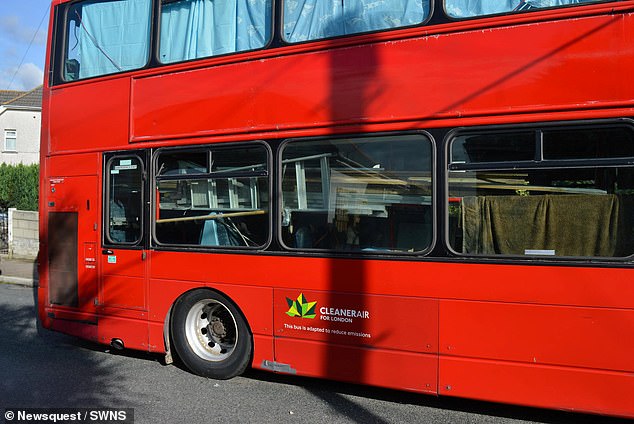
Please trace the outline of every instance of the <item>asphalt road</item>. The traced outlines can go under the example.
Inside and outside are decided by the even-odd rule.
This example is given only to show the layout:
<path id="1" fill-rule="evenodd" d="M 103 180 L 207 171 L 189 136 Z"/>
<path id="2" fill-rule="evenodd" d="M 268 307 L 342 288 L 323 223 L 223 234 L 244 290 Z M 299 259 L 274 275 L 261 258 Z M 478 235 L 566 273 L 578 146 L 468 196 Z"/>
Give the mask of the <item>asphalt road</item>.
<path id="1" fill-rule="evenodd" d="M 250 370 L 243 376 L 227 381 L 217 381 L 194 376 L 176 365 L 164 366 L 162 357 L 138 352 L 112 352 L 110 348 L 44 330 L 36 331 L 32 288 L 0 283 L 0 416 L 4 416 L 4 409 L 37 407 L 56 408 L 134 408 L 134 423 L 364 423 L 611 423 L 624 422 L 600 417 L 448 398 L 442 398 L 319 380 L 279 375 Z"/>

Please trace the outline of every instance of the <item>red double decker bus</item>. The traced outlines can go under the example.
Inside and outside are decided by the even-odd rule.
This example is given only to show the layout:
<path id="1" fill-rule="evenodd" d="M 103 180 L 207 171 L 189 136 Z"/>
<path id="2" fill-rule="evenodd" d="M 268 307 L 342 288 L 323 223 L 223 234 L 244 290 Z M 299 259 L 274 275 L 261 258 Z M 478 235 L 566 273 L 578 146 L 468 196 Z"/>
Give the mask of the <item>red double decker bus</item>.
<path id="1" fill-rule="evenodd" d="M 231 378 L 249 367 L 433 394 L 634 417 L 634 173 L 634 1 L 534 0 L 125 0 L 53 0 L 42 118 L 39 316 L 47 328 L 115 346 L 178 356 L 193 373 L 213 378 Z"/>

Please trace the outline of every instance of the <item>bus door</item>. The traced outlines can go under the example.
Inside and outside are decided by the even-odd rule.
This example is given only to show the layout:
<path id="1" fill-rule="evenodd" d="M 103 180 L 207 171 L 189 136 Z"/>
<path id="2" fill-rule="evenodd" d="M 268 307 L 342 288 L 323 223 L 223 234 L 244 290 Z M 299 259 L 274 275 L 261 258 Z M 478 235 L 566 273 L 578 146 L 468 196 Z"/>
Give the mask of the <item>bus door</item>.
<path id="1" fill-rule="evenodd" d="M 145 230 L 146 174 L 145 170 L 146 158 L 144 152 L 120 152 L 104 156 L 104 226 L 103 243 L 101 251 L 101 274 L 99 296 L 99 307 L 108 309 L 107 313 L 114 313 L 118 310 L 129 310 L 132 316 L 144 316 L 141 312 L 147 310 L 147 254 L 144 234 Z M 133 312 L 139 310 L 139 315 Z"/>
<path id="2" fill-rule="evenodd" d="M 56 309 L 55 316 L 59 318 L 89 322 L 94 318 L 97 288 L 96 252 L 98 238 L 98 200 L 96 196 L 99 191 L 97 175 L 56 177 L 49 179 L 47 189 L 48 225 L 47 244 L 48 248 L 49 296 L 50 304 Z M 77 312 L 90 314 L 93 316 L 77 315 Z"/>

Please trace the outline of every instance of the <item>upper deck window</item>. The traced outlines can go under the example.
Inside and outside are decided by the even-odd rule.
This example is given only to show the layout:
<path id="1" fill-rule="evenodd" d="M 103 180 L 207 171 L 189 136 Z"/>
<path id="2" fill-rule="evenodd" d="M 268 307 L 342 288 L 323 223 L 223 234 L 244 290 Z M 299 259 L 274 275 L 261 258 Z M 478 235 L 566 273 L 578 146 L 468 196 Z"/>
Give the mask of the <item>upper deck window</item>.
<path id="1" fill-rule="evenodd" d="M 271 17 L 272 5 L 271 0 L 225 0 L 221 1 L 203 0 L 163 0 L 161 12 L 160 46 L 159 57 L 161 62 L 170 63 L 243 51 L 252 50 L 264 47 L 271 37 Z"/>
<path id="2" fill-rule="evenodd" d="M 290 42 L 299 42 L 373 31 L 416 25 L 425 21 L 430 13 L 430 0 L 285 0 L 283 7 L 283 34 L 285 39 Z"/>
<path id="3" fill-rule="evenodd" d="M 453 18 L 465 18 L 505 13 L 519 12 L 543 8 L 556 7 L 595 2 L 599 0 L 445 0 L 445 9 L 448 15 Z"/>
<path id="4" fill-rule="evenodd" d="M 140 68 L 147 63 L 149 55 L 151 0 L 107 0 L 105 1 L 86 1 L 77 3 L 69 8 L 66 18 L 66 26 L 68 30 L 65 42 L 65 51 L 63 75 L 64 80 L 69 81 L 109 74 Z"/>

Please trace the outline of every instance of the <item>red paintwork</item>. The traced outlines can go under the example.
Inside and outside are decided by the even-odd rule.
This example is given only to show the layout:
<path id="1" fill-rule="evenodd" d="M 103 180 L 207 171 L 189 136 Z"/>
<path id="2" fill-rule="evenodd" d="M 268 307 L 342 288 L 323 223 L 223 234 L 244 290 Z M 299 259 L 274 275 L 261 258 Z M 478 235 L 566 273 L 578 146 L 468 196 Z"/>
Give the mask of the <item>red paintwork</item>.
<path id="1" fill-rule="evenodd" d="M 147 325 L 146 316 L 142 315 L 132 318 L 122 316 L 115 310 L 99 313 L 98 334 L 98 342 L 106 344 L 110 344 L 111 340 L 117 338 L 122 339 L 126 348 L 149 351 L 148 339 L 149 337 Z"/>
<path id="2" fill-rule="evenodd" d="M 621 371 L 634 370 L 634 340 L 631 336 L 634 328 L 634 310 L 490 302 L 456 301 L 445 300 L 440 303 L 440 352 L 456 356 L 552 365 L 565 365 L 582 368 Z M 461 326 L 454 326 L 452 322 L 460 322 Z M 565 337 L 565 345 L 560 341 Z"/>
<path id="3" fill-rule="evenodd" d="M 437 394 L 437 356 L 383 349 L 372 349 L 325 343 L 320 343 L 304 340 L 286 339 L 276 339 L 275 350 L 276 359 L 283 363 L 290 363 L 297 373 L 302 375 L 332 379 L 426 393 Z"/>
<path id="4" fill-rule="evenodd" d="M 97 204 L 97 195 L 99 188 L 96 175 L 82 176 L 52 177 L 43 187 L 46 192 L 41 194 L 47 199 L 47 215 L 40 218 L 46 222 L 48 218 L 48 212 L 74 212 L 78 214 L 78 232 L 77 251 L 78 281 L 82 282 L 78 287 L 78 293 L 79 311 L 89 313 L 95 313 L 95 305 L 94 300 L 97 294 L 97 282 L 98 276 L 96 250 L 98 239 L 98 233 L 95 227 L 100 213 Z M 54 271 L 48 263 L 48 257 L 43 257 L 41 261 L 47 261 L 47 270 Z M 55 158 L 51 158 L 50 162 L 55 162 Z"/>
<path id="5" fill-rule="evenodd" d="M 51 152 L 91 150 L 111 150 L 124 147 L 128 141 L 129 105 L 129 94 L 130 78 L 118 78 L 93 84 L 88 87 L 78 86 L 70 89 L 62 88 L 51 91 L 51 102 L 49 127 Z"/>
<path id="6" fill-rule="evenodd" d="M 634 390 L 634 380 L 631 372 L 615 372 L 571 367 L 549 366 L 503 361 L 494 361 L 446 356 L 441 355 L 439 362 L 439 394 L 466 397 L 524 405 L 578 411 L 591 411 L 597 413 L 632 417 L 632 394 Z M 561 344 L 566 343 L 566 336 L 562 335 Z"/>
<path id="7" fill-rule="evenodd" d="M 367 46 L 269 58 L 258 61 L 197 70 L 171 75 L 132 79 L 131 141 L 142 141 L 166 138 L 291 129 L 306 127 L 329 127 L 342 124 L 399 122 L 404 128 L 426 121 L 463 117 L 467 118 L 559 110 L 583 110 L 626 105 L 634 98 L 634 84 L 613 82 L 605 75 L 617 75 L 634 71 L 634 45 L 623 19 L 632 20 L 630 15 L 586 18 L 565 23 L 555 22 L 498 28 L 475 32 L 462 32 L 383 43 Z M 610 55 L 596 54 L 596 46 L 609 46 Z M 180 99 L 172 104 L 161 100 L 166 96 Z"/>
<path id="8" fill-rule="evenodd" d="M 107 275 L 103 275 L 101 282 L 101 293 L 100 304 L 112 307 L 126 308 L 131 309 L 146 310 L 147 301 L 145 292 L 147 287 L 143 278 Z"/>
<path id="9" fill-rule="evenodd" d="M 165 353 L 163 334 L 166 318 L 174 301 L 186 291 L 206 287 L 231 297 L 245 317 L 254 337 L 253 366 L 267 368 L 267 360 L 287 365 L 301 374 L 440 394 L 634 417 L 634 355 L 634 287 L 630 262 L 615 263 L 613 268 L 540 264 L 468 263 L 429 258 L 365 260 L 256 254 L 222 254 L 112 249 L 118 263 L 112 264 L 102 252 L 102 152 L 185 144 L 352 133 L 543 121 L 634 116 L 634 0 L 407 29 L 234 55 L 61 85 L 43 90 L 39 313 L 46 327 L 105 343 L 120 337 L 127 347 Z M 78 256 L 81 306 L 76 310 L 48 303 L 47 218 L 49 211 L 78 211 L 80 218 Z M 319 306 L 315 318 L 289 317 L 286 298 L 296 299 L 300 293 Z M 348 322 L 322 320 L 321 307 L 368 311 L 370 318 Z"/>
<path id="10" fill-rule="evenodd" d="M 437 300 L 413 297 L 368 295 L 360 285 L 354 294 L 338 292 L 336 283 L 341 283 L 341 289 L 345 289 L 343 282 L 346 276 L 337 274 L 328 278 L 331 291 L 312 291 L 296 289 L 274 290 L 275 358 L 277 362 L 289 364 L 302 374 L 423 392 L 436 392 L 437 377 L 438 305 Z M 287 299 L 296 300 L 301 291 L 307 302 L 315 302 L 314 318 L 288 316 L 289 306 Z"/>
<path id="11" fill-rule="evenodd" d="M 97 330 L 97 325 L 88 324 L 85 322 L 81 322 L 78 317 L 76 322 L 71 319 L 67 319 L 63 318 L 59 319 L 51 320 L 49 324 L 46 327 L 52 330 L 61 332 L 96 342 L 98 341 Z"/>
<path id="12" fill-rule="evenodd" d="M 109 307 L 131 309 L 141 311 L 147 311 L 147 283 L 146 270 L 147 262 L 142 259 L 143 251 L 139 250 L 117 249 L 108 249 L 111 253 L 101 255 L 101 266 L 100 293 L 99 304 L 104 307 Z M 114 259 L 117 262 L 110 262 Z"/>
<path id="13" fill-rule="evenodd" d="M 100 155 L 93 153 L 84 153 L 86 154 L 62 155 L 57 155 L 53 158 L 48 158 L 46 163 L 47 175 L 50 178 L 60 177 L 60 178 L 73 176 L 76 177 L 87 175 L 98 176 L 98 171 L 101 167 L 100 159 Z M 49 194 L 49 200 L 53 196 L 53 192 Z"/>
<path id="14" fill-rule="evenodd" d="M 426 353 L 438 353 L 438 325 L 438 300 L 416 297 L 370 295 L 362 292 L 353 294 L 337 292 L 333 286 L 333 291 L 318 292 L 294 289 L 274 290 L 274 319 L 275 336 L 287 338 L 312 340 L 332 344 L 362 346 L 387 349 L 393 349 L 397 345 L 399 350 Z M 304 295 L 308 302 L 315 302 L 315 318 L 306 318 L 288 315 L 289 306 L 286 299 L 296 300 L 300 293 Z"/>

